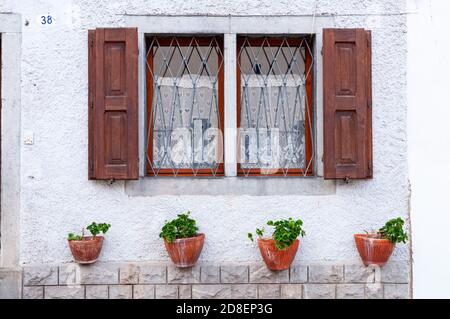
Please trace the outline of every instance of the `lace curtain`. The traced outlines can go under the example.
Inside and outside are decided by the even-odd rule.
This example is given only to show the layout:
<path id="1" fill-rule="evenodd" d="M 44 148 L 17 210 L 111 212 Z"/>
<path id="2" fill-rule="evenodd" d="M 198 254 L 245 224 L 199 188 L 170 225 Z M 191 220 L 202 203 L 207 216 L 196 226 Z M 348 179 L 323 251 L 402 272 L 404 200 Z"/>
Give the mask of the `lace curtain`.
<path id="1" fill-rule="evenodd" d="M 218 109 L 218 97 L 217 78 L 208 76 L 186 75 L 179 78 L 169 77 L 159 77 L 155 79 L 153 108 L 153 160 L 156 167 L 195 168 L 208 168 L 221 161 L 222 155 L 222 137 L 220 129 L 220 115 Z M 240 143 L 240 162 L 242 168 L 303 168 L 305 164 L 305 83 L 304 76 L 292 74 L 287 76 L 275 75 L 268 76 L 243 74 L 241 78 L 241 106 L 239 139 Z"/>
<path id="2" fill-rule="evenodd" d="M 241 78 L 240 151 L 240 161 L 242 169 L 261 168 L 303 168 L 305 164 L 305 105 L 306 101 L 305 80 L 304 76 L 296 74 L 282 75 L 251 75 L 243 74 Z"/>

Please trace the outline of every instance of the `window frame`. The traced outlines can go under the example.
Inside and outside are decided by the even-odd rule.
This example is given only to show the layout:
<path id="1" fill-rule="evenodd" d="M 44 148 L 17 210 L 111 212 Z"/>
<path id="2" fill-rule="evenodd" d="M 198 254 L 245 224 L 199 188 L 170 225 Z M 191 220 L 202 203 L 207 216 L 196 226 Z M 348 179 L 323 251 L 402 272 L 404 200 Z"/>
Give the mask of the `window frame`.
<path id="1" fill-rule="evenodd" d="M 220 121 L 220 129 L 222 137 L 222 151 L 225 147 L 224 131 L 225 125 L 225 108 L 224 103 L 225 88 L 224 71 L 225 67 L 224 46 L 223 34 L 206 35 L 204 34 L 185 34 L 181 35 L 177 34 L 170 35 L 170 34 L 161 35 L 155 34 L 145 34 L 144 45 L 145 43 L 145 58 L 146 64 L 145 68 L 146 94 L 146 102 L 145 106 L 146 112 L 146 128 L 145 132 L 148 137 L 147 141 L 149 145 L 145 145 L 145 176 L 152 177 L 160 176 L 165 177 L 221 177 L 225 176 L 225 171 L 224 167 L 225 157 L 224 150 L 222 153 L 222 160 L 219 164 L 215 174 L 212 173 L 210 168 L 205 168 L 199 169 L 194 173 L 192 168 L 185 168 L 177 169 L 177 173 L 174 175 L 174 169 L 170 168 L 163 168 L 159 169 L 156 175 L 150 164 L 150 160 L 153 160 L 153 142 L 153 128 L 151 124 L 152 117 L 153 95 L 153 78 L 150 70 L 153 70 L 153 54 L 149 54 L 152 37 L 157 37 L 160 46 L 169 45 L 175 37 L 180 46 L 189 46 L 194 36 L 199 45 L 210 45 L 212 37 L 215 37 L 222 55 L 218 55 L 218 65 L 221 66 L 218 71 L 218 105 Z"/>
<path id="2" fill-rule="evenodd" d="M 314 50 L 315 36 L 296 35 L 286 34 L 273 36 L 269 34 L 248 35 L 240 34 L 236 34 L 236 101 L 237 123 L 237 129 L 239 132 L 241 121 L 241 72 L 239 66 L 239 60 L 242 46 L 247 38 L 247 42 L 251 45 L 259 46 L 263 44 L 265 38 L 270 46 L 282 45 L 284 37 L 291 47 L 291 45 L 301 45 L 303 37 L 307 41 L 310 49 L 305 49 L 305 70 L 310 69 L 310 74 L 305 78 L 306 95 L 307 102 L 305 106 L 305 168 L 298 168 L 288 169 L 286 175 L 280 168 L 277 172 L 266 174 L 262 173 L 260 168 L 256 168 L 243 170 L 238 160 L 237 163 L 237 177 L 253 176 L 272 177 L 280 177 L 295 176 L 299 177 L 310 176 L 314 176 L 314 123 L 315 119 L 313 111 L 314 109 L 313 88 L 313 84 L 315 80 L 314 71 L 314 58 L 311 54 Z"/>

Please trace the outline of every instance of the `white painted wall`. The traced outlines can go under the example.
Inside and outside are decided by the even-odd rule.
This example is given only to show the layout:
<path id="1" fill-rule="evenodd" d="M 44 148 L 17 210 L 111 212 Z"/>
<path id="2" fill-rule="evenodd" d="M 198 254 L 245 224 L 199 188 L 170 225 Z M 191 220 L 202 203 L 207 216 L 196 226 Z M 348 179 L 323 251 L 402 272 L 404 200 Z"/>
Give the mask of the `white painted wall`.
<path id="1" fill-rule="evenodd" d="M 70 261 L 71 257 L 65 238 L 67 233 L 75 231 L 93 220 L 112 223 L 101 258 L 105 260 L 168 260 L 158 234 L 164 220 L 188 209 L 192 211 L 207 239 L 201 260 L 216 262 L 261 260 L 256 247 L 246 239 L 246 233 L 263 224 L 268 219 L 293 216 L 303 218 L 307 235 L 302 242 L 297 259 L 307 261 L 331 261 L 358 260 L 352 237 L 354 233 L 380 227 L 387 219 L 398 216 L 408 219 L 408 187 L 406 125 L 407 121 L 406 66 L 407 48 L 405 2 L 396 0 L 350 1 L 327 0 L 317 1 L 316 14 L 333 14 L 330 18 L 336 27 L 362 27 L 373 30 L 373 99 L 374 180 L 354 181 L 348 184 L 337 182 L 336 193 L 329 195 L 253 196 L 127 196 L 123 181 L 110 186 L 102 181 L 87 181 L 87 29 L 97 27 L 126 25 L 124 14 L 157 14 L 312 15 L 315 5 L 313 0 L 297 1 L 252 0 L 248 1 L 214 0 L 138 1 L 49 1 L 8 1 L 0 5 L 0 10 L 22 14 L 22 134 L 27 130 L 34 132 L 34 145 L 21 145 L 21 248 L 20 257 L 21 263 L 45 263 Z M 408 246 L 399 244 L 392 259 L 408 260 Z M 39 15 L 53 14 L 55 23 L 51 26 L 43 26 L 38 23 Z"/>
<path id="2" fill-rule="evenodd" d="M 408 153 L 412 191 L 411 206 L 413 244 L 413 279 L 414 297 L 419 298 L 450 298 L 450 255 L 446 247 L 450 239 L 450 212 L 448 200 L 448 181 L 450 177 L 450 137 L 449 130 L 450 108 L 449 98 L 450 86 L 450 63 L 448 57 L 450 53 L 450 44 L 448 40 L 450 2 L 445 0 L 416 0 L 409 3 L 411 11 L 418 12 L 409 16 L 408 23 L 409 38 L 408 73 Z"/>

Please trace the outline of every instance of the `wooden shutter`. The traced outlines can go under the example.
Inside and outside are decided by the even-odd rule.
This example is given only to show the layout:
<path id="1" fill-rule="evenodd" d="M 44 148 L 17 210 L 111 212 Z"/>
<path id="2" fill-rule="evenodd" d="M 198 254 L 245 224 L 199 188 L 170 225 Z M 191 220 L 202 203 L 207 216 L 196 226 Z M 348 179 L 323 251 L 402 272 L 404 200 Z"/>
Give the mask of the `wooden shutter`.
<path id="1" fill-rule="evenodd" d="M 137 28 L 100 28 L 95 30 L 90 30 L 88 34 L 89 39 L 89 179 L 138 179 L 139 175 L 138 162 L 138 65 Z"/>
<path id="2" fill-rule="evenodd" d="M 372 177 L 372 145 L 371 84 L 371 32 L 363 29 L 323 29 L 323 79 L 324 101 L 324 179 L 360 179 Z"/>

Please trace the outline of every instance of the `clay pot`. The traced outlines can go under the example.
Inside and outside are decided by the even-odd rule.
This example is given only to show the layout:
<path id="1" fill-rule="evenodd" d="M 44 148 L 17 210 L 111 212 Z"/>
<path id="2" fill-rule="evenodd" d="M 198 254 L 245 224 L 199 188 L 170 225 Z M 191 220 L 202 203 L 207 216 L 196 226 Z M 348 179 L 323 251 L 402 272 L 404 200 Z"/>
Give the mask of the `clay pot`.
<path id="1" fill-rule="evenodd" d="M 168 253 L 174 264 L 178 267 L 183 268 L 190 267 L 194 266 L 198 259 L 203 248 L 205 235 L 203 234 L 198 234 L 197 236 L 188 238 L 183 238 L 177 239 L 170 243 L 166 241 L 164 241 L 165 246 Z"/>
<path id="2" fill-rule="evenodd" d="M 290 246 L 282 250 L 280 250 L 276 247 L 274 239 L 266 238 L 258 238 L 258 246 L 261 254 L 265 263 L 270 270 L 284 270 L 289 268 L 294 259 L 299 246 L 299 241 L 297 238 L 294 243 Z"/>
<path id="3" fill-rule="evenodd" d="M 75 262 L 81 264 L 91 264 L 97 261 L 102 248 L 104 237 L 102 236 L 98 236 L 94 237 L 90 236 L 86 236 L 81 240 L 70 240 L 68 241 L 70 249 L 74 258 Z"/>
<path id="4" fill-rule="evenodd" d="M 384 266 L 393 252 L 395 245 L 387 239 L 379 238 L 373 238 L 366 234 L 355 234 L 354 236 L 357 249 L 365 266 L 372 265 Z"/>

